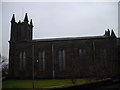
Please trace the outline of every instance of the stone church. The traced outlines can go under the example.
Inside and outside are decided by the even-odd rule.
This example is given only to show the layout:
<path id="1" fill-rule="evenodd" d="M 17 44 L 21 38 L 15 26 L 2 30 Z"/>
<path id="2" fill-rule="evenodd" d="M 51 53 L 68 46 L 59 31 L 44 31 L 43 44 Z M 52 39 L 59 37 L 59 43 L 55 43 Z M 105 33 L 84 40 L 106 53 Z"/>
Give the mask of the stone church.
<path id="1" fill-rule="evenodd" d="M 26 12 L 24 20 L 22 23 L 21 21 L 17 22 L 15 20 L 15 15 L 13 15 L 11 22 L 11 31 L 9 43 L 9 78 L 24 79 L 32 79 L 55 78 L 70 78 L 91 77 L 114 77 L 118 76 L 119 73 L 118 69 L 119 65 L 118 53 L 120 50 L 119 46 L 120 46 L 118 39 L 115 34 L 113 30 L 106 30 L 104 34 L 100 36 L 82 37 L 61 38 L 41 39 L 32 39 L 33 33 L 33 24 L 31 19 L 29 23 L 28 17 Z"/>

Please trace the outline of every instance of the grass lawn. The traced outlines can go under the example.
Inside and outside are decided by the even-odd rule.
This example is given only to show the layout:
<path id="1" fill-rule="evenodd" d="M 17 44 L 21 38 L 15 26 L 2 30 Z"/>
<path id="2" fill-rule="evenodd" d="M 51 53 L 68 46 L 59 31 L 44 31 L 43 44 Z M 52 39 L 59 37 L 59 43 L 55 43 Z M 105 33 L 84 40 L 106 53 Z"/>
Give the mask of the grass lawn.
<path id="1" fill-rule="evenodd" d="M 56 86 L 68 86 L 72 85 L 72 83 L 71 79 L 58 79 L 54 80 L 35 80 L 34 83 L 34 88 L 46 88 Z M 3 81 L 2 84 L 2 88 L 32 88 L 33 86 L 33 81 L 31 80 L 5 80 L 7 81 Z M 83 79 L 77 79 L 76 84 L 88 83 L 89 82 L 93 81 L 95 80 Z"/>

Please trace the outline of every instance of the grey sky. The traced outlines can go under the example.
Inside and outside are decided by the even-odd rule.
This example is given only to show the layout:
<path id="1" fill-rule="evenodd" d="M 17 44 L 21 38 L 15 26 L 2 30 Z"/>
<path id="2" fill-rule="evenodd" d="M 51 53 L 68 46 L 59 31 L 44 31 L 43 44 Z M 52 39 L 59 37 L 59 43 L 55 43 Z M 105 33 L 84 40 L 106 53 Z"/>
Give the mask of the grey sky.
<path id="1" fill-rule="evenodd" d="M 120 21 L 120 2 L 119 0 L 118 7 L 118 37 L 120 37 L 120 23 L 119 25 Z"/>
<path id="2" fill-rule="evenodd" d="M 8 42 L 10 38 L 10 21 L 12 17 L 13 12 L 14 13 L 16 18 L 16 21 L 22 20 L 24 19 L 24 15 L 27 11 L 29 17 L 29 21 L 31 19 L 33 19 L 34 28 L 33 29 L 33 35 L 34 39 L 46 38 L 61 37 L 71 37 L 75 36 L 80 37 L 85 36 L 102 35 L 104 34 L 104 30 L 108 28 L 113 29 L 114 29 L 115 33 L 118 34 L 118 9 L 117 2 L 77 2 L 73 3 L 58 2 L 60 3 L 54 2 L 45 3 L 41 2 L 27 2 L 21 3 L 15 2 L 17 3 L 9 2 L 11 3 L 5 2 L 7 3 L 2 3 L 2 46 L 3 44 L 2 51 L 3 55 L 8 56 L 8 50 L 9 45 Z"/>
<path id="3" fill-rule="evenodd" d="M 1 54 L 2 46 L 2 3 L 0 1 L 0 52 Z"/>

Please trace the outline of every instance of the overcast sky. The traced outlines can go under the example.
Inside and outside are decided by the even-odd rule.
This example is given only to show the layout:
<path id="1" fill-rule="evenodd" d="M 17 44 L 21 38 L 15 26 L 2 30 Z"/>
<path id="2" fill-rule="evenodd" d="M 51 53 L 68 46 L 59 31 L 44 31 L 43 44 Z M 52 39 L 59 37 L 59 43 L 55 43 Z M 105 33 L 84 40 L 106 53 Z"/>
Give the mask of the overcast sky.
<path id="1" fill-rule="evenodd" d="M 105 29 L 109 28 L 114 30 L 117 36 L 118 36 L 118 3 L 116 2 L 72 2 L 45 2 L 47 3 L 41 2 L 22 2 L 24 3 L 18 2 L 14 3 L 14 2 L 6 2 L 2 3 L 2 54 L 8 57 L 8 54 L 9 46 L 8 42 L 10 38 L 10 29 L 11 25 L 10 21 L 12 17 L 13 14 L 15 14 L 16 21 L 18 22 L 19 20 L 23 21 L 25 13 L 28 13 L 28 18 L 33 20 L 33 26 L 34 24 L 33 33 L 33 38 L 36 39 L 46 38 L 73 37 L 94 36 L 99 35 L 103 35 Z"/>

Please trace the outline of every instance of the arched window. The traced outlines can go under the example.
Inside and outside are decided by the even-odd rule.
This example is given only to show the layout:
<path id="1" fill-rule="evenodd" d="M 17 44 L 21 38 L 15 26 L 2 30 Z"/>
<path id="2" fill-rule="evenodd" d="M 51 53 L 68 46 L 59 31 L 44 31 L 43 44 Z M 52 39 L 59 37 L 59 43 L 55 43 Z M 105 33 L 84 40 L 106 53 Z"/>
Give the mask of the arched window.
<path id="1" fill-rule="evenodd" d="M 82 49 L 79 49 L 79 55 L 83 54 L 82 53 Z"/>
<path id="2" fill-rule="evenodd" d="M 26 66 L 26 52 L 25 51 L 23 52 L 21 51 L 19 55 L 20 61 L 20 70 L 25 70 Z"/>
<path id="3" fill-rule="evenodd" d="M 105 48 L 101 48 L 103 49 L 100 49 L 100 55 L 99 53 L 100 57 L 100 61 L 101 63 L 100 64 L 104 67 L 108 66 L 107 65 L 107 52 Z"/>
<path id="4" fill-rule="evenodd" d="M 86 50 L 84 48 L 80 48 L 79 51 L 79 63 L 84 66 L 84 65 L 86 62 L 85 63 L 86 54 Z"/>
<path id="5" fill-rule="evenodd" d="M 22 70 L 22 52 L 20 52 L 20 57 L 19 55 L 20 61 L 20 70 Z"/>
<path id="6" fill-rule="evenodd" d="M 66 65 L 65 58 L 65 50 L 64 49 L 60 49 L 58 53 L 59 55 L 59 67 L 60 71 L 65 70 Z"/>
<path id="7" fill-rule="evenodd" d="M 44 71 L 45 69 L 45 51 L 43 50 L 44 51 L 40 51 L 39 54 L 39 69 L 40 71 Z"/>
<path id="8" fill-rule="evenodd" d="M 24 50 L 23 55 L 23 70 L 25 70 L 26 64 L 26 54 Z"/>

